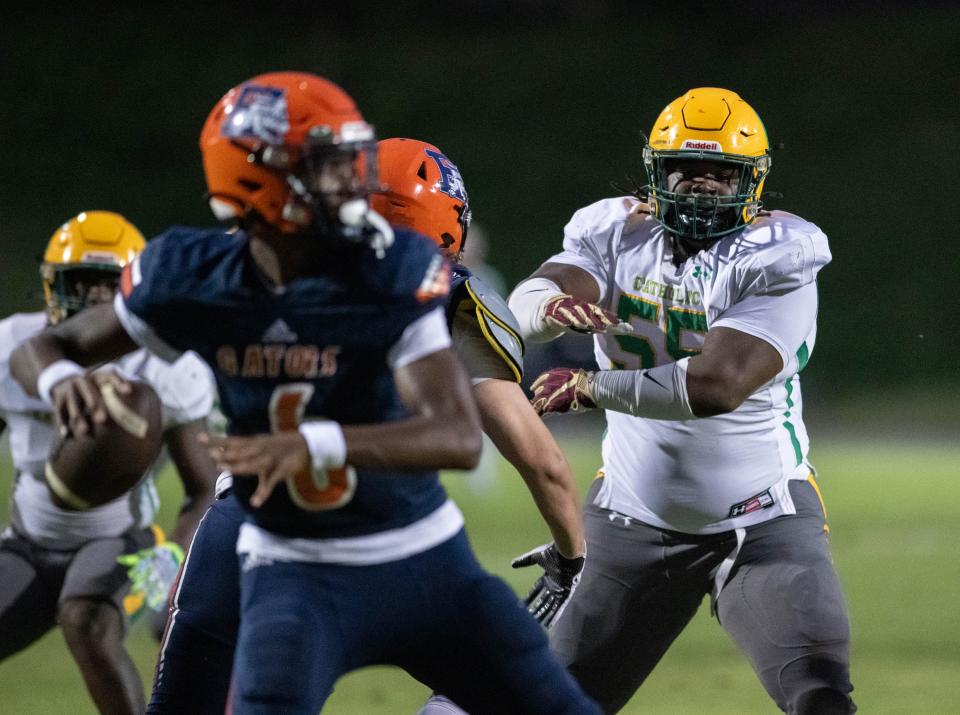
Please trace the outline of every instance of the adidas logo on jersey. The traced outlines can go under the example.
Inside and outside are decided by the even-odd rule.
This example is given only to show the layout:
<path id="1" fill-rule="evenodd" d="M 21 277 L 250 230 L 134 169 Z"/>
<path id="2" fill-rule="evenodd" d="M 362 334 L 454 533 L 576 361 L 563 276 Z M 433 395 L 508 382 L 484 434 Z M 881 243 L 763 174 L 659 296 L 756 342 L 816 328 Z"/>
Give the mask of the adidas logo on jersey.
<path id="1" fill-rule="evenodd" d="M 297 341 L 298 337 L 296 333 L 290 328 L 282 318 L 279 318 L 271 324 L 263 334 L 261 338 L 261 342 L 266 344 L 273 343 L 293 343 Z"/>

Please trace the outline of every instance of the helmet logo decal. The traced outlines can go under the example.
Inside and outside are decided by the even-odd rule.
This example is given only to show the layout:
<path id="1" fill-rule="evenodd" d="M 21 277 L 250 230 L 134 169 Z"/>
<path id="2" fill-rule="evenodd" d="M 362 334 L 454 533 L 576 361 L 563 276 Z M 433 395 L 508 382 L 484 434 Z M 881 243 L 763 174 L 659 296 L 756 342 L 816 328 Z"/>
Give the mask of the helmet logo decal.
<path id="1" fill-rule="evenodd" d="M 234 138 L 255 138 L 270 144 L 282 144 L 290 126 L 285 90 L 279 88 L 249 84 L 244 86 L 232 107 L 228 110 L 220 131 L 224 136 Z"/>
<path id="2" fill-rule="evenodd" d="M 681 150 L 693 149 L 694 150 L 702 150 L 722 152 L 722 147 L 720 143 L 716 141 L 706 140 L 696 140 L 689 139 L 682 141 Z"/>
<path id="3" fill-rule="evenodd" d="M 428 149 L 424 149 L 425 153 L 435 162 L 440 172 L 440 178 L 437 187 L 439 191 L 450 196 L 455 199 L 466 202 L 467 196 L 463 180 L 457 167 L 439 151 Z"/>
<path id="4" fill-rule="evenodd" d="M 79 262 L 84 263 L 91 263 L 108 264 L 121 265 L 116 254 L 106 251 L 85 251 L 81 256 Z"/>

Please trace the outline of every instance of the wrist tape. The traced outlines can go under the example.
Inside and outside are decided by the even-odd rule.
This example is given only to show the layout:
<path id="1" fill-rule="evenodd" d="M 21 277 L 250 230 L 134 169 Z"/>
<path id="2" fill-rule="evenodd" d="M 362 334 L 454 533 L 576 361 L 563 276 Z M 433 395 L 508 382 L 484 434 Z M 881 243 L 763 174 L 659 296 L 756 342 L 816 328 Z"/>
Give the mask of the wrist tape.
<path id="1" fill-rule="evenodd" d="M 315 472 L 324 472 L 329 469 L 334 469 L 343 467 L 346 461 L 347 448 L 342 428 L 338 423 L 331 421 L 315 421 L 302 423 L 297 429 L 306 442 Z"/>
<path id="2" fill-rule="evenodd" d="M 61 359 L 52 363 L 42 370 L 38 377 L 36 386 L 38 395 L 42 401 L 52 406 L 51 390 L 57 384 L 66 378 L 84 374 L 84 368 L 78 364 L 68 359 Z"/>

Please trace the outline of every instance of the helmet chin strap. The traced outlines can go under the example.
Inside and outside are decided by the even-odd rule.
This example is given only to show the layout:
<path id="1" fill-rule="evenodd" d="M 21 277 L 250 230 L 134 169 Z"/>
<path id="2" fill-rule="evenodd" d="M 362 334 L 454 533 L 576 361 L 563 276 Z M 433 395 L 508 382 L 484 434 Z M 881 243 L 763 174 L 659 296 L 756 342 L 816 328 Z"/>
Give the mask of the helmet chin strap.
<path id="1" fill-rule="evenodd" d="M 382 259 L 386 252 L 394 242 L 395 236 L 393 229 L 381 215 L 371 209 L 366 199 L 353 199 L 342 204 L 339 210 L 340 220 L 344 225 L 360 232 L 366 242 L 374 251 L 378 259 Z"/>

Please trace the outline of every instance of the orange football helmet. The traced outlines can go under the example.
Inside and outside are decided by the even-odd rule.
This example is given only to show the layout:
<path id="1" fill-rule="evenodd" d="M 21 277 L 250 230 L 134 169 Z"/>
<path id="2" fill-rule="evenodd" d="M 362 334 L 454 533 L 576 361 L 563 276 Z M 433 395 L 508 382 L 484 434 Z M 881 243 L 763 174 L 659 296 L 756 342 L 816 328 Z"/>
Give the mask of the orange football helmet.
<path id="1" fill-rule="evenodd" d="M 299 72 L 278 72 L 259 75 L 229 90 L 210 112 L 199 138 L 211 208 L 218 219 L 259 220 L 284 233 L 297 233 L 320 225 L 327 228 L 363 214 L 366 209 L 365 196 L 378 188 L 375 129 L 363 119 L 353 100 L 338 85 L 315 75 Z"/>
<path id="2" fill-rule="evenodd" d="M 459 170 L 436 146 L 412 139 L 392 138 L 380 141 L 378 158 L 381 179 L 385 185 L 382 192 L 370 196 L 371 207 L 392 225 L 406 227 L 426 236 L 438 244 L 447 257 L 456 260 L 463 250 L 471 217 L 468 198 Z"/>

